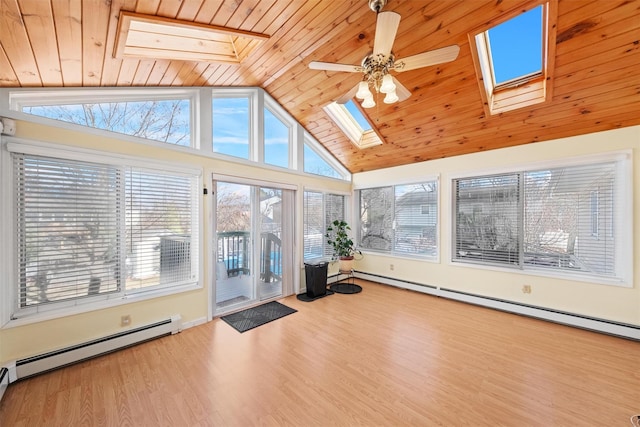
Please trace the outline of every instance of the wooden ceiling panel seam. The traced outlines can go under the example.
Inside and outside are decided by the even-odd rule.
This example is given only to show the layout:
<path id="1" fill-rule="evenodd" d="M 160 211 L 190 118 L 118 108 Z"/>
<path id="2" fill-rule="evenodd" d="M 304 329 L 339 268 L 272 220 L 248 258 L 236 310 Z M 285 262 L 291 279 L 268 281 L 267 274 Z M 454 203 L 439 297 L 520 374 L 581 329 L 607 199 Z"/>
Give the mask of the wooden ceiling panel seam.
<path id="1" fill-rule="evenodd" d="M 298 54 L 300 44 L 305 43 L 305 38 L 300 36 L 308 30 L 309 24 L 323 22 L 318 17 L 325 10 L 332 10 L 330 2 L 311 2 L 311 7 L 302 14 L 300 12 L 303 8 L 299 9 L 294 24 L 285 31 L 279 32 L 273 36 L 273 40 L 265 44 L 259 48 L 261 56 L 257 52 L 252 61 L 251 68 L 252 72 L 259 80 L 263 81 L 269 78 L 272 74 L 278 70 L 282 63 L 287 58 L 296 58 Z M 347 2 L 340 2 L 336 9 L 341 9 Z M 224 83 L 229 85 L 233 84 L 232 80 Z"/>
<path id="2" fill-rule="evenodd" d="M 21 2 L 21 11 L 25 28 L 27 32 L 37 65 L 42 81 L 54 86 L 61 86 L 63 81 L 62 77 L 59 51 L 56 41 L 55 24 L 53 18 L 53 13 L 50 1 L 30 2 Z"/>
<path id="3" fill-rule="evenodd" d="M 12 67 L 21 86 L 34 87 L 43 85 L 38 69 L 35 53 L 31 45 L 18 2 L 15 0 L 5 0 L 2 4 L 3 6 L 0 18 L 0 28 L 4 29 L 5 38 L 3 37 L 2 44 L 6 57 L 13 64 L 17 64 Z"/>

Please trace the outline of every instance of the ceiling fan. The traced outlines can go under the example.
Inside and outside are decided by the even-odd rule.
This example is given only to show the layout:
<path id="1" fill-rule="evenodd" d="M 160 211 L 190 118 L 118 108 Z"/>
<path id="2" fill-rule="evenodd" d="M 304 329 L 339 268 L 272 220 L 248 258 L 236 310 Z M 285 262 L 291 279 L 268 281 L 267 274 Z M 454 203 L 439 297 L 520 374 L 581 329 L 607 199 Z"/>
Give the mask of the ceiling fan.
<path id="1" fill-rule="evenodd" d="M 453 45 L 425 52 L 396 60 L 392 49 L 401 17 L 398 13 L 390 11 L 380 12 L 388 0 L 369 0 L 369 6 L 377 15 L 376 27 L 373 52 L 366 56 L 362 61 L 361 65 L 354 65 L 314 61 L 309 63 L 309 68 L 315 70 L 338 71 L 363 73 L 363 80 L 335 102 L 343 104 L 355 97 L 363 100 L 362 104 L 363 108 L 370 108 L 376 105 L 371 87 L 375 93 L 385 93 L 384 103 L 390 104 L 405 100 L 410 96 L 411 92 L 389 73 L 393 71 L 402 72 L 456 60 L 460 49 L 458 45 Z"/>

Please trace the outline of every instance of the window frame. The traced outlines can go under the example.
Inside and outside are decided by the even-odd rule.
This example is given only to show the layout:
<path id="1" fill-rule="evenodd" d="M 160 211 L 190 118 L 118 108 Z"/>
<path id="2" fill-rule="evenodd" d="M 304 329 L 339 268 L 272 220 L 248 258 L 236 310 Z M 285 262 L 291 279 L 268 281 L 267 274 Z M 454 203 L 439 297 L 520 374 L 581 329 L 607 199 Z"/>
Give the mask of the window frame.
<path id="1" fill-rule="evenodd" d="M 298 170 L 297 160 L 298 153 L 295 135 L 294 130 L 296 126 L 295 122 L 278 103 L 265 93 L 263 106 L 260 113 L 262 117 L 262 125 L 260 128 L 260 136 L 259 153 L 260 151 L 259 159 L 260 163 L 273 167 L 284 168 L 281 166 L 266 162 L 266 129 L 265 110 L 267 110 L 287 128 L 288 138 L 288 164 L 287 168 L 291 170 Z"/>
<path id="2" fill-rule="evenodd" d="M 200 149 L 200 118 L 197 110 L 200 103 L 199 91 L 195 89 L 183 88 L 179 89 L 155 88 L 67 88 L 63 90 L 50 88 L 42 89 L 14 90 L 9 91 L 8 96 L 9 109 L 16 112 L 27 120 L 45 123 L 86 132 L 95 132 L 101 135 L 107 135 L 112 137 L 116 134 L 118 138 L 137 142 L 153 143 L 185 149 Z M 169 143 L 161 141 L 68 122 L 22 112 L 22 107 L 68 104 L 85 104 L 97 98 L 103 103 L 107 102 L 146 101 L 189 99 L 190 137 L 190 144 L 186 146 Z"/>
<path id="3" fill-rule="evenodd" d="M 302 214 L 303 230 L 302 236 L 303 242 L 302 246 L 303 248 L 302 261 L 304 262 L 321 260 L 328 261 L 332 260 L 331 254 L 332 250 L 324 237 L 328 225 L 326 215 L 327 217 L 327 196 L 337 196 L 343 198 L 343 220 L 349 222 L 349 218 L 350 194 L 337 191 L 321 190 L 305 187 L 302 192 L 303 206 Z M 323 229 L 321 230 L 322 240 L 322 255 L 318 257 L 305 258 L 304 253 L 304 245 L 306 226 L 306 193 L 311 193 L 320 194 L 322 197 L 322 213 Z"/>
<path id="4" fill-rule="evenodd" d="M 448 263 L 457 267 L 474 268 L 531 275 L 622 287 L 633 287 L 633 241 L 631 233 L 622 231 L 631 229 L 633 225 L 633 175 L 632 154 L 631 150 L 621 150 L 612 152 L 516 165 L 507 167 L 464 172 L 450 174 L 448 178 L 451 190 L 449 194 L 451 210 L 449 225 L 449 233 L 451 237 L 450 252 Z M 472 262 L 456 259 L 456 206 L 455 181 L 459 179 L 478 178 L 485 176 L 512 174 L 521 174 L 523 177 L 526 173 L 550 169 L 597 165 L 609 162 L 616 162 L 616 185 L 613 190 L 615 199 L 619 201 L 617 209 L 614 213 L 614 222 L 620 225 L 611 230 L 615 240 L 616 259 L 615 266 L 616 278 L 564 269 L 537 268 L 533 266 L 527 266 L 521 259 L 516 266 L 499 265 L 492 263 Z M 523 229 L 519 237 L 519 243 L 521 248 L 524 243 Z M 519 213 L 521 224 L 524 220 L 524 216 Z M 520 191 L 524 191 L 522 182 Z"/>
<path id="5" fill-rule="evenodd" d="M 439 176 L 426 176 L 420 181 L 397 182 L 390 185 L 366 187 L 361 187 L 354 190 L 356 199 L 357 211 L 356 238 L 358 247 L 363 253 L 382 254 L 395 257 L 408 258 L 413 258 L 436 263 L 440 261 L 440 229 L 442 225 L 440 204 L 441 198 L 441 185 Z M 434 215 L 436 220 L 435 227 L 435 255 L 409 253 L 397 250 L 396 248 L 397 210 L 396 187 L 426 184 L 431 184 L 432 183 L 436 185 L 435 206 L 428 214 L 423 214 L 423 204 L 419 204 L 416 214 L 419 217 L 429 216 Z M 391 248 L 387 250 L 369 248 L 362 246 L 362 202 L 361 195 L 362 190 L 378 189 L 381 188 L 391 188 L 393 195 L 393 202 L 392 207 L 393 217 L 391 221 L 393 225 L 392 234 L 392 239 L 390 243 Z M 420 231 L 424 237 L 424 226 Z"/>
<path id="6" fill-rule="evenodd" d="M 314 138 L 306 131 L 303 133 L 302 144 L 302 148 L 301 153 L 303 157 L 301 161 L 301 169 L 303 173 L 315 176 L 319 176 L 330 179 L 351 180 L 351 174 L 336 158 L 329 154 L 327 150 Z M 323 160 L 337 173 L 338 177 L 317 174 L 310 172 L 306 172 L 305 168 L 304 149 L 305 145 Z"/>
<path id="7" fill-rule="evenodd" d="M 371 130 L 363 130 L 357 121 L 343 104 L 339 104 L 335 101 L 323 107 L 323 109 L 334 123 L 336 123 L 339 128 L 357 149 L 364 149 L 383 144 L 383 140 L 373 125 L 371 125 Z M 371 124 L 368 118 L 363 114 L 364 118 Z M 361 107 L 356 104 L 357 109 Z"/>
<path id="8" fill-rule="evenodd" d="M 7 282 L 12 286 L 3 286 L 0 293 L 4 302 L 0 304 L 0 324 L 4 327 L 13 327 L 77 314 L 139 301 L 201 289 L 203 285 L 203 273 L 204 263 L 201 255 L 203 238 L 203 204 L 200 198 L 202 193 L 202 169 L 194 166 L 143 159 L 83 148 L 69 148 L 56 144 L 3 136 L 0 146 L 0 161 L 3 181 L 0 187 L 2 207 L 0 213 L 3 217 L 2 232 L 3 239 L 2 250 L 6 255 L 2 263 L 3 271 L 8 271 Z M 193 203 L 191 221 L 193 234 L 197 240 L 191 251 L 191 262 L 197 261 L 194 271 L 195 278 L 183 284 L 169 287 L 155 286 L 145 290 L 132 289 L 127 290 L 124 283 L 121 290 L 113 293 L 66 301 L 21 310 L 17 305 L 19 296 L 16 284 L 19 277 L 17 266 L 17 240 L 15 210 L 13 201 L 15 197 L 12 157 L 11 152 L 50 157 L 73 161 L 84 161 L 110 165 L 119 168 L 133 168 L 161 173 L 165 172 L 187 176 L 192 180 L 191 199 Z"/>
<path id="9" fill-rule="evenodd" d="M 477 77 L 484 110 L 487 117 L 498 114 L 527 107 L 541 103 L 548 102 L 552 99 L 556 44 L 558 0 L 532 0 L 526 4 L 515 7 L 468 33 L 470 49 Z M 524 76 L 496 85 L 494 79 L 494 75 L 490 49 L 488 45 L 488 33 L 490 29 L 539 6 L 543 6 L 542 15 L 543 26 L 542 33 L 542 71 Z"/>

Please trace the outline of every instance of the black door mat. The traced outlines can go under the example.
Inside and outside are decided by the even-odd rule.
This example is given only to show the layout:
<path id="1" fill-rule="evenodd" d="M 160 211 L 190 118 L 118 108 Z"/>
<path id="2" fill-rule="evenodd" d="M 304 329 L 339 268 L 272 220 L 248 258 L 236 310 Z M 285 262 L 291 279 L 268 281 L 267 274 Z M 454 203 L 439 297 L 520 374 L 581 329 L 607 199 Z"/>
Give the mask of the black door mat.
<path id="1" fill-rule="evenodd" d="M 273 301 L 265 304 L 221 317 L 221 319 L 241 333 L 265 324 L 298 311 L 278 302 Z"/>

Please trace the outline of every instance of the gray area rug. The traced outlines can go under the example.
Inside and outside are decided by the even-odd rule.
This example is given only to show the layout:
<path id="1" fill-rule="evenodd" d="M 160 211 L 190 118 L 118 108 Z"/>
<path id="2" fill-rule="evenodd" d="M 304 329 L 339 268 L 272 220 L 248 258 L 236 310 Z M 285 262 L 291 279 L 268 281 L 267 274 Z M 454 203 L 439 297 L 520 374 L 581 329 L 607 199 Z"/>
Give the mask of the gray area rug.
<path id="1" fill-rule="evenodd" d="M 274 301 L 255 307 L 221 317 L 221 319 L 241 333 L 265 324 L 296 312 L 296 310 L 278 302 Z"/>

